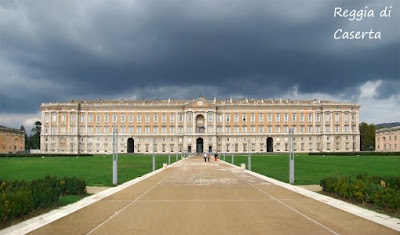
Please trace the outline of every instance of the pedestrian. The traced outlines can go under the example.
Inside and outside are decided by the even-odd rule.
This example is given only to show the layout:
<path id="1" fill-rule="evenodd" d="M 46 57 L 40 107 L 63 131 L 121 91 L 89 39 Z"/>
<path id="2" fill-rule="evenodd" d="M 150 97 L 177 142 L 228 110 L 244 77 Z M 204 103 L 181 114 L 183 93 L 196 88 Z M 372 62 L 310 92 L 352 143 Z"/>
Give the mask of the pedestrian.
<path id="1" fill-rule="evenodd" d="M 210 154 L 205 153 L 207 154 L 208 162 L 210 162 Z"/>
<path id="2" fill-rule="evenodd" d="M 205 151 L 203 157 L 204 155 L 204 160 L 206 163 L 207 159 L 207 153 Z"/>
<path id="3" fill-rule="evenodd" d="M 218 154 L 217 151 L 214 155 L 215 159 L 216 162 L 218 159 Z"/>

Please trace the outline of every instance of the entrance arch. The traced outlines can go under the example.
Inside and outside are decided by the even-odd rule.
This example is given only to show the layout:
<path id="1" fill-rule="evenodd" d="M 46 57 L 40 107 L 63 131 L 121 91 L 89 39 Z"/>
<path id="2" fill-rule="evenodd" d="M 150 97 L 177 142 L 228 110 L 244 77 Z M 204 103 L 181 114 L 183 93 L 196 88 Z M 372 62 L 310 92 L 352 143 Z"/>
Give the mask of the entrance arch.
<path id="1" fill-rule="evenodd" d="M 201 153 L 205 152 L 203 150 L 203 140 L 202 138 L 198 138 L 196 141 L 196 153 Z"/>
<path id="2" fill-rule="evenodd" d="M 127 143 L 127 153 L 134 153 L 134 142 L 133 138 L 128 138 Z"/>
<path id="3" fill-rule="evenodd" d="M 272 137 L 268 137 L 267 140 L 267 152 L 273 152 L 273 138 Z"/>

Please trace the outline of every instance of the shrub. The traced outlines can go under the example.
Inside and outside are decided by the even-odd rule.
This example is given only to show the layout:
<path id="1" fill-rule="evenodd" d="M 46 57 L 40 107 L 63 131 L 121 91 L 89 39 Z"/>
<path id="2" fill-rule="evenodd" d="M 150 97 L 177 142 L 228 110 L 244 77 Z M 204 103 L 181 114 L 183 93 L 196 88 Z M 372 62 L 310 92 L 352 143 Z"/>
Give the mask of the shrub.
<path id="1" fill-rule="evenodd" d="M 72 177 L 73 178 L 65 177 L 59 180 L 62 196 L 63 195 L 78 195 L 85 194 L 86 192 L 86 184 L 84 180 L 78 178 Z"/>
<path id="2" fill-rule="evenodd" d="M 372 203 L 377 206 L 383 208 L 393 210 L 400 209 L 400 192 L 399 187 L 400 177 L 367 177 L 367 174 L 362 174 L 355 177 L 355 179 L 347 176 L 340 176 L 324 178 L 319 182 L 324 191 L 335 194 L 335 195 L 346 198 L 355 200 L 364 203 Z"/>

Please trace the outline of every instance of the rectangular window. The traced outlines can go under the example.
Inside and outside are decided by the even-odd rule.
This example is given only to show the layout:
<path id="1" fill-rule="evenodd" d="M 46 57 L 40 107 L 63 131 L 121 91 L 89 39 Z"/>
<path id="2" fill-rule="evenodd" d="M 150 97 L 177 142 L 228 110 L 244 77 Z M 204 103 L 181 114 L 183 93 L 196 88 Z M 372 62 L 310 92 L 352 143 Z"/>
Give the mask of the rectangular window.
<path id="1" fill-rule="evenodd" d="M 171 114 L 170 117 L 170 122 L 172 123 L 176 122 L 173 120 L 175 119 L 175 115 L 173 114 Z"/>
<path id="2" fill-rule="evenodd" d="M 347 112 L 344 116 L 344 122 L 348 122 L 348 115 Z"/>
<path id="3" fill-rule="evenodd" d="M 335 122 L 339 122 L 339 113 L 336 113 L 335 116 Z"/>
<path id="4" fill-rule="evenodd" d="M 244 126 L 242 128 L 242 133 L 247 133 L 247 128 L 248 127 Z"/>
<path id="5" fill-rule="evenodd" d="M 245 122 L 246 122 L 247 118 L 247 115 L 246 114 L 242 114 L 242 121 Z"/>
<path id="6" fill-rule="evenodd" d="M 109 115 L 107 114 L 105 114 L 104 119 L 105 117 L 105 122 L 108 123 L 109 121 Z"/>
<path id="7" fill-rule="evenodd" d="M 132 123 L 133 121 L 133 115 L 131 113 L 129 116 L 129 122 Z"/>
<path id="8" fill-rule="evenodd" d="M 142 118 L 142 116 L 143 115 L 139 114 L 137 116 L 137 122 L 140 123 Z"/>
<path id="9" fill-rule="evenodd" d="M 145 116 L 145 121 L 146 123 L 150 122 L 150 116 L 151 115 L 147 114 Z"/>
<path id="10" fill-rule="evenodd" d="M 256 131 L 256 130 L 255 126 L 251 126 L 251 133 L 255 133 Z"/>
<path id="11" fill-rule="evenodd" d="M 162 127 L 162 133 L 165 134 L 166 132 L 166 127 Z"/>
<path id="12" fill-rule="evenodd" d="M 105 134 L 109 134 L 109 127 L 104 127 L 104 130 Z"/>
<path id="13" fill-rule="evenodd" d="M 276 126 L 276 133 L 280 133 L 281 131 L 280 130 L 280 126 Z"/>
<path id="14" fill-rule="evenodd" d="M 226 133 L 230 133 L 230 127 L 226 127 Z"/>
<path id="15" fill-rule="evenodd" d="M 259 114 L 259 122 L 263 122 L 264 120 L 264 114 Z M 269 113 L 269 118 L 271 118 L 271 116 Z"/>
<path id="16" fill-rule="evenodd" d="M 97 123 L 101 122 L 101 115 L 96 115 L 96 121 Z"/>
<path id="17" fill-rule="evenodd" d="M 320 122 L 320 114 L 317 114 L 316 117 L 316 121 L 319 122 Z"/>
<path id="18" fill-rule="evenodd" d="M 61 114 L 61 121 L 64 122 L 65 122 L 66 118 L 64 117 L 66 117 L 64 113 L 62 116 Z"/>
<path id="19" fill-rule="evenodd" d="M 71 122 L 75 122 L 75 114 L 71 114 Z M 48 121 L 48 120 L 47 119 L 47 121 Z"/>
<path id="20" fill-rule="evenodd" d="M 255 122 L 255 114 L 251 114 L 251 122 Z"/>
<path id="21" fill-rule="evenodd" d="M 166 114 L 162 114 L 162 122 L 165 123 L 166 121 Z"/>
<path id="22" fill-rule="evenodd" d="M 125 121 L 125 114 L 121 114 L 121 122 L 124 123 Z"/>
<path id="23" fill-rule="evenodd" d="M 113 114 L 113 122 L 116 123 L 118 118 L 117 114 Z"/>
<path id="24" fill-rule="evenodd" d="M 239 133 L 239 127 L 234 127 L 234 133 Z"/>
<path id="25" fill-rule="evenodd" d="M 213 115 L 214 114 L 210 113 L 208 115 L 208 121 L 211 122 L 213 121 Z"/>
<path id="26" fill-rule="evenodd" d="M 222 115 L 219 114 L 217 120 L 218 122 L 222 122 Z"/>
<path id="27" fill-rule="evenodd" d="M 284 133 L 288 133 L 289 131 L 289 130 L 288 126 L 284 126 Z"/>
<path id="28" fill-rule="evenodd" d="M 96 129 L 96 133 L 99 134 L 101 133 L 101 127 L 97 126 Z"/>
<path id="29" fill-rule="evenodd" d="M 81 117 L 81 122 L 85 122 L 85 114 L 82 114 Z"/>
<path id="30" fill-rule="evenodd" d="M 296 114 L 292 114 L 292 122 L 296 122 Z"/>
<path id="31" fill-rule="evenodd" d="M 153 134 L 157 134 L 158 132 L 158 127 L 153 127 Z"/>
<path id="32" fill-rule="evenodd" d="M 192 115 L 190 114 L 187 115 L 188 119 L 188 122 L 191 122 L 192 120 Z"/>
<path id="33" fill-rule="evenodd" d="M 93 115 L 89 115 L 88 118 L 88 120 L 91 124 L 93 121 Z"/>
<path id="34" fill-rule="evenodd" d="M 57 118 L 57 115 L 55 114 L 53 114 L 52 119 L 53 122 L 56 122 Z"/>
<path id="35" fill-rule="evenodd" d="M 181 114 L 179 114 L 179 122 L 183 122 L 183 115 Z"/>
<path id="36" fill-rule="evenodd" d="M 129 127 L 129 133 L 132 134 L 133 134 L 134 130 L 133 132 L 133 127 Z"/>
<path id="37" fill-rule="evenodd" d="M 300 117 L 300 122 L 303 123 L 304 121 L 304 114 L 301 114 Z"/>
<path id="38" fill-rule="evenodd" d="M 305 130 L 304 126 L 301 126 L 300 128 L 300 132 L 303 133 L 304 133 L 304 128 Z"/>
<path id="39" fill-rule="evenodd" d="M 312 122 L 312 114 L 309 114 L 308 117 L 308 122 Z"/>
<path id="40" fill-rule="evenodd" d="M 121 134 L 125 134 L 125 127 L 123 126 L 120 127 L 120 132 Z"/>
<path id="41" fill-rule="evenodd" d="M 139 125 L 136 129 L 136 133 L 139 134 L 143 133 L 142 132 L 142 127 L 140 126 Z"/>
<path id="42" fill-rule="evenodd" d="M 149 134 L 150 132 L 150 127 L 145 127 L 145 134 Z"/>
<path id="43" fill-rule="evenodd" d="M 239 115 L 237 114 L 235 114 L 234 118 L 234 122 L 237 123 L 239 122 Z"/>
<path id="44" fill-rule="evenodd" d="M 226 117 L 226 121 L 229 122 L 230 122 L 230 114 L 227 114 Z"/>
<path id="45" fill-rule="evenodd" d="M 45 115 L 45 122 L 49 122 L 49 115 Z"/>
<path id="46" fill-rule="evenodd" d="M 270 126 L 268 126 L 268 133 L 272 133 L 272 127 Z"/>
<path id="47" fill-rule="evenodd" d="M 170 127 L 170 133 L 175 133 L 175 128 L 174 127 Z"/>
<path id="48" fill-rule="evenodd" d="M 156 114 L 154 114 L 153 117 L 155 123 L 158 122 L 158 115 Z"/>
<path id="49" fill-rule="evenodd" d="M 308 128 L 308 133 L 312 133 L 313 132 L 313 128 L 314 127 L 310 126 Z"/>
<path id="50" fill-rule="evenodd" d="M 288 114 L 284 114 L 284 122 L 288 122 Z"/>
<path id="51" fill-rule="evenodd" d="M 280 114 L 276 114 L 276 123 L 279 123 L 280 121 Z"/>
<path id="52" fill-rule="evenodd" d="M 326 122 L 330 122 L 330 114 L 326 114 L 325 117 L 326 115 Z"/>

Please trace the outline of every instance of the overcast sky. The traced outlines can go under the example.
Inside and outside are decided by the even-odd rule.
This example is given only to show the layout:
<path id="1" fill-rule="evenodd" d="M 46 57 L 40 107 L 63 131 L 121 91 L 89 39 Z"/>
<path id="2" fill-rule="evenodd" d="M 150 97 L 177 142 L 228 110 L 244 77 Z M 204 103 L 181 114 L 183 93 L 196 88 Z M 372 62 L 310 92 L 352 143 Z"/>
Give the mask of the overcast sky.
<path id="1" fill-rule="evenodd" d="M 324 99 L 338 101 L 357 102 L 361 104 L 361 121 L 376 123 L 400 121 L 400 2 L 395 0 L 309 0 L 305 1 L 291 0 L 151 0 L 72 0 L 58 1 L 48 0 L 22 1 L 0 0 L 0 124 L 16 128 L 25 125 L 29 131 L 34 122 L 40 119 L 40 105 L 44 102 L 57 102 L 81 99 L 154 99 L 159 98 L 188 99 L 197 98 L 200 92 L 207 99 L 243 98 Z M 381 40 L 335 40 L 333 36 L 335 31 L 340 28 L 344 31 L 380 31 Z M 352 10 L 373 9 L 376 17 L 352 21 L 347 18 L 334 17 L 334 7 Z M 386 6 L 392 6 L 391 18 L 380 18 L 379 13 Z"/>

